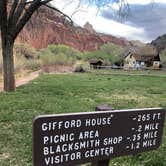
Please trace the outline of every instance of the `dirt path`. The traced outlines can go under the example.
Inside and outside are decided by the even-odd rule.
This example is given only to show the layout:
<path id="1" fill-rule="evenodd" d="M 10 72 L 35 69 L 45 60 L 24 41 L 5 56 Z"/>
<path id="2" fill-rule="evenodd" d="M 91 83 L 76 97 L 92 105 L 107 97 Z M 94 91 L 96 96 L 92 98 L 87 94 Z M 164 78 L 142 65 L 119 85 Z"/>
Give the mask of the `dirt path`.
<path id="1" fill-rule="evenodd" d="M 30 81 L 38 77 L 40 72 L 41 71 L 37 71 L 33 72 L 26 76 L 21 78 L 18 78 L 16 81 L 16 87 L 18 87 L 22 85 L 26 84 Z M 0 92 L 3 91 L 3 83 L 0 83 Z"/>

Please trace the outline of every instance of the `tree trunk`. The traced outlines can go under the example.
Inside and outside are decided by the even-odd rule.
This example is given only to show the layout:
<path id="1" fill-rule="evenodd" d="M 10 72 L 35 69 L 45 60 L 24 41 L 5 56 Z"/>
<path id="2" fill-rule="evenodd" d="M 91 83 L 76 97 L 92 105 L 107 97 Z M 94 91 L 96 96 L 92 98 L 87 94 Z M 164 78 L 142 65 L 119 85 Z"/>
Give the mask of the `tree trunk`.
<path id="1" fill-rule="evenodd" d="M 13 52 L 14 42 L 9 40 L 9 38 L 7 41 L 6 37 L 4 40 L 2 37 L 2 48 L 3 64 L 3 71 L 4 87 L 4 91 L 9 91 L 7 92 L 15 91 L 15 80 L 14 69 L 14 65 Z"/>

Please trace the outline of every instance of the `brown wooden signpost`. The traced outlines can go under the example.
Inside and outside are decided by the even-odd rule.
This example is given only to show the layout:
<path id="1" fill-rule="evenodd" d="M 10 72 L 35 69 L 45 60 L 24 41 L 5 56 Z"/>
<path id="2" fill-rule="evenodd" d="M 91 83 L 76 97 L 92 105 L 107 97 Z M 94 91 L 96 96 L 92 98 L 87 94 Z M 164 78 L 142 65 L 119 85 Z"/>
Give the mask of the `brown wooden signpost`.
<path id="1" fill-rule="evenodd" d="M 95 161 L 111 159 L 115 157 L 127 155 L 133 155 L 138 153 L 156 149 L 160 146 L 162 139 L 163 130 L 165 114 L 165 110 L 158 108 L 151 109 L 142 109 L 120 110 L 98 112 L 84 113 L 63 114 L 59 115 L 47 115 L 39 116 L 34 120 L 33 127 L 33 162 L 34 166 L 71 166 L 79 164 Z"/>

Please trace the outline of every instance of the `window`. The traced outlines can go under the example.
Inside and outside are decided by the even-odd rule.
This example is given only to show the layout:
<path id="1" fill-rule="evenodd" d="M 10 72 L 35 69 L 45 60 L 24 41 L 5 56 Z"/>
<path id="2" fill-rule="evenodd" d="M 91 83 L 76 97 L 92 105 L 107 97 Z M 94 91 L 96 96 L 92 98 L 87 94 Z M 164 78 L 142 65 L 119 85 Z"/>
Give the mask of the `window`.
<path id="1" fill-rule="evenodd" d="M 145 64 L 145 62 L 141 62 L 141 65 L 144 66 Z"/>

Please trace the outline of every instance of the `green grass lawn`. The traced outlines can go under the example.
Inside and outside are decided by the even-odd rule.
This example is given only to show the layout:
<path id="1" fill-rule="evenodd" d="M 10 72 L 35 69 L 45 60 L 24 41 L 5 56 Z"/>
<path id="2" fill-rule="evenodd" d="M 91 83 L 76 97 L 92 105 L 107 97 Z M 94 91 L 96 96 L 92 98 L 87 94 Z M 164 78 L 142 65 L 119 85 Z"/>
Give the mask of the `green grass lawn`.
<path id="1" fill-rule="evenodd" d="M 122 75 L 78 74 L 69 74 L 63 75 L 42 75 L 37 79 L 24 86 L 19 87 L 16 93 L 0 93 L 0 166 L 32 166 L 32 121 L 35 116 L 43 114 L 54 114 L 74 112 L 94 111 L 96 106 L 105 103 L 109 104 L 116 109 L 134 108 L 153 107 L 161 107 L 166 108 L 166 76 L 136 76 Z M 118 158 L 111 160 L 111 165 L 122 166 L 166 166 L 166 132 L 165 132 L 162 146 L 156 151 L 145 153 L 131 157 L 132 156 Z"/>

